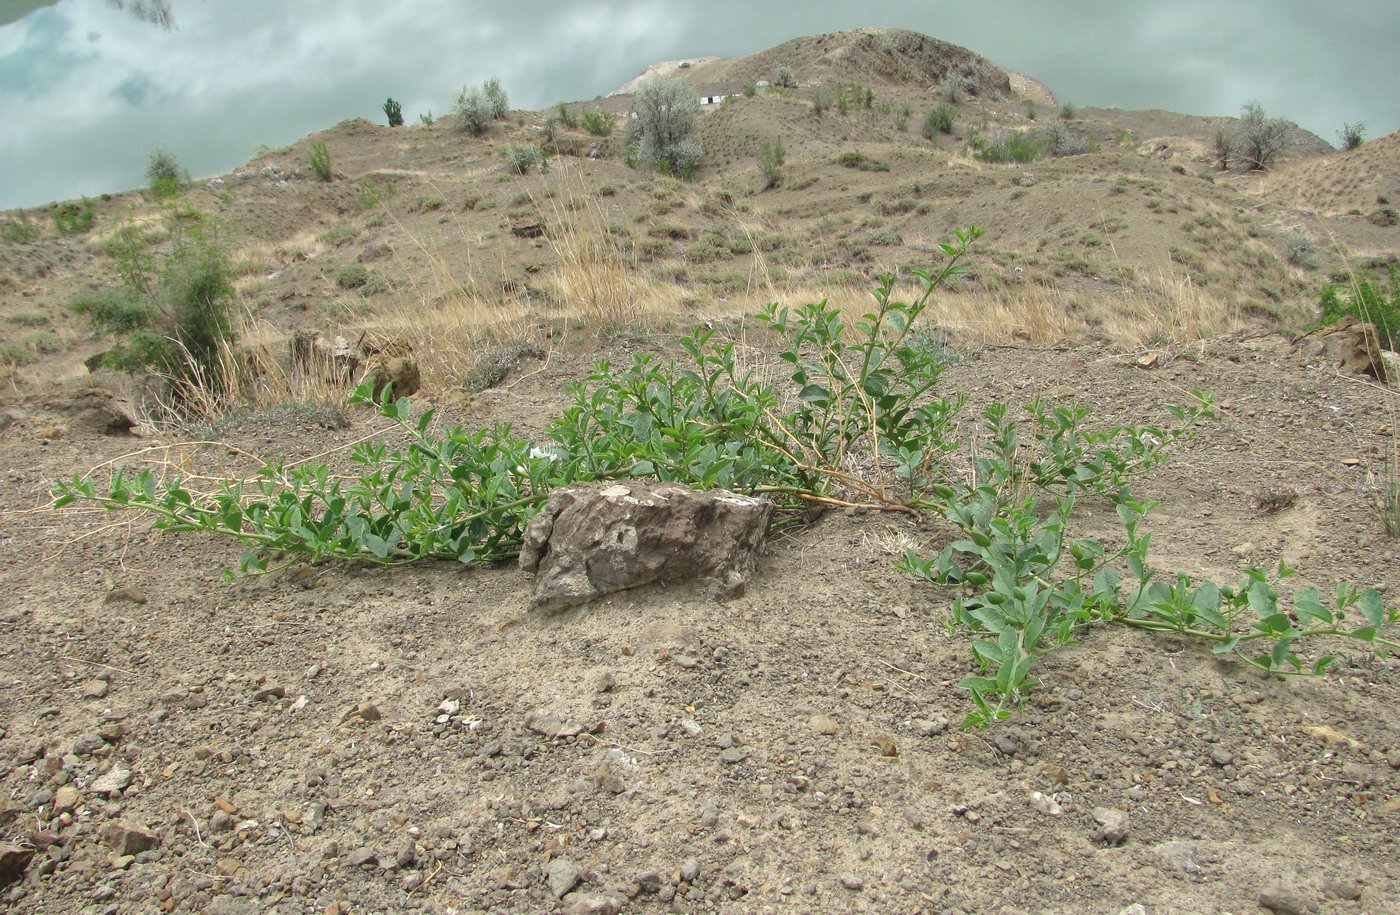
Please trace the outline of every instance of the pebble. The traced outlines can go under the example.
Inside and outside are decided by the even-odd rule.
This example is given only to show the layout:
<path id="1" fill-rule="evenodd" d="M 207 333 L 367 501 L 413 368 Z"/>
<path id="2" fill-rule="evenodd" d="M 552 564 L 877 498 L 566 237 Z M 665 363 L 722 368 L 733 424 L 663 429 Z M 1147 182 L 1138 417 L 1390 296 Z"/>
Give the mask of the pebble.
<path id="1" fill-rule="evenodd" d="M 109 684 L 106 680 L 100 679 L 94 679 L 85 682 L 81 688 L 81 693 L 84 698 L 96 699 L 105 697 L 109 689 Z"/>
<path id="2" fill-rule="evenodd" d="M 738 747 L 732 747 L 722 751 L 720 757 L 722 762 L 732 765 L 742 762 L 748 758 L 748 752 Z"/>
<path id="3" fill-rule="evenodd" d="M 1051 816 L 1061 816 L 1064 808 L 1051 797 L 1046 795 L 1039 791 L 1032 791 L 1029 795 L 1029 803 L 1032 808 L 1040 813 Z"/>
<path id="4" fill-rule="evenodd" d="M 1327 878 L 1323 885 L 1323 891 L 1326 895 L 1345 900 L 1352 901 L 1359 900 L 1364 892 L 1361 885 L 1353 879 L 1341 877 Z"/>
<path id="5" fill-rule="evenodd" d="M 114 765 L 112 769 L 92 782 L 90 790 L 96 794 L 111 795 L 128 787 L 132 780 L 132 774 L 130 770 L 123 768 L 119 765 Z"/>
<path id="6" fill-rule="evenodd" d="M 840 727 L 838 722 L 833 718 L 827 715 L 818 714 L 811 716 L 808 720 L 809 727 L 817 734 L 830 736 L 838 733 Z"/>
<path id="7" fill-rule="evenodd" d="M 1152 850 L 1169 870 L 1191 874 L 1200 872 L 1201 866 L 1195 861 L 1197 848 L 1193 843 L 1182 841 L 1170 841 L 1153 846 Z"/>
<path id="8" fill-rule="evenodd" d="M 691 858 L 683 862 L 679 871 L 680 879 L 686 883 L 693 883 L 697 878 L 700 872 L 700 865 L 697 859 Z"/>
<path id="9" fill-rule="evenodd" d="M 378 864 L 378 854 L 372 849 L 368 847 L 361 847 L 350 852 L 346 859 L 348 864 L 353 867 L 359 867 L 365 865 L 374 864 Z"/>
<path id="10" fill-rule="evenodd" d="M 1100 824 L 1100 828 L 1094 832 L 1094 837 L 1110 845 L 1119 845 L 1125 841 L 1129 833 L 1129 815 L 1124 811 L 1111 808 L 1095 807 L 1091 813 L 1094 820 Z"/>
<path id="11" fill-rule="evenodd" d="M 144 827 L 123 821 L 115 821 L 104 828 L 102 834 L 104 841 L 118 856 L 129 855 L 134 856 L 155 847 L 159 844 L 159 837 Z"/>
<path id="12" fill-rule="evenodd" d="M 624 903 L 617 897 L 598 894 L 588 894 L 577 897 L 567 911 L 571 915 L 617 915 L 622 911 Z"/>
<path id="13" fill-rule="evenodd" d="M 856 891 L 862 890 L 865 885 L 864 880 L 857 874 L 850 872 L 845 872 L 838 876 L 839 881 L 844 888 L 849 890 Z"/>
<path id="14" fill-rule="evenodd" d="M 1217 746 L 1212 749 L 1209 754 L 1212 761 L 1218 766 L 1224 767 L 1231 764 L 1234 760 L 1233 754 L 1225 748 Z"/>
<path id="15" fill-rule="evenodd" d="M 934 736 L 944 733 L 951 724 L 947 718 L 940 716 L 932 719 L 914 718 L 911 724 L 916 734 L 925 737 Z"/>

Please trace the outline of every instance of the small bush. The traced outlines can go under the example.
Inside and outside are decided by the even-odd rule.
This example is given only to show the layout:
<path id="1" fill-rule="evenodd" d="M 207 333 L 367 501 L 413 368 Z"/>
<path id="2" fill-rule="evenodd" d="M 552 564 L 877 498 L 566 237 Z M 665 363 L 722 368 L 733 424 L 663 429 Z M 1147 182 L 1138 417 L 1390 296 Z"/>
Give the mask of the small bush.
<path id="1" fill-rule="evenodd" d="M 1332 324 L 1345 315 L 1372 325 L 1376 330 L 1378 339 L 1382 348 L 1400 352 L 1400 270 L 1392 265 L 1389 269 L 1389 289 L 1388 294 L 1382 279 L 1372 274 L 1355 275 L 1350 283 L 1325 285 L 1320 292 L 1321 324 Z"/>
<path id="2" fill-rule="evenodd" d="M 1314 269 L 1317 265 L 1314 240 L 1310 233 L 1303 229 L 1298 229 L 1290 234 L 1285 241 L 1285 257 L 1288 262 L 1296 266 Z"/>
<path id="3" fill-rule="evenodd" d="M 146 173 L 150 189 L 157 198 L 164 199 L 176 196 L 179 192 L 185 178 L 185 174 L 176 157 L 168 151 L 162 148 L 154 151 L 149 156 Z"/>
<path id="4" fill-rule="evenodd" d="M 785 160 L 785 150 L 780 141 L 775 141 L 771 143 L 764 143 L 760 150 L 758 159 L 761 173 L 763 177 L 765 190 L 777 187 L 782 181 L 782 170 Z"/>
<path id="5" fill-rule="evenodd" d="M 434 122 L 434 118 L 431 109 L 424 113 L 420 113 L 419 117 L 420 123 L 425 126 L 431 126 Z"/>
<path id="6" fill-rule="evenodd" d="M 93 206 L 86 197 L 80 203 L 71 201 L 58 205 L 53 214 L 53 222 L 55 230 L 61 235 L 68 236 L 83 234 L 91 229 L 95 220 L 95 214 Z"/>
<path id="7" fill-rule="evenodd" d="M 1096 150 L 1096 144 L 1091 138 L 1072 133 L 1059 123 L 1052 123 L 1042 130 L 1038 142 L 1041 148 L 1053 156 L 1060 157 L 1084 154 Z M 1184 173 L 1184 166 L 1181 173 Z"/>
<path id="8" fill-rule="evenodd" d="M 518 146 L 513 145 L 506 148 L 503 153 L 508 170 L 517 175 L 524 175 L 532 168 L 537 166 L 542 170 L 547 170 L 547 156 L 538 145 Z"/>
<path id="9" fill-rule="evenodd" d="M 497 78 L 493 77 L 483 83 L 481 93 L 485 104 L 486 112 L 492 119 L 500 120 L 505 118 L 509 110 L 508 96 Z"/>
<path id="10" fill-rule="evenodd" d="M 350 265 L 339 270 L 335 277 L 335 282 L 338 287 L 345 289 L 356 289 L 366 286 L 370 280 L 370 271 L 361 265 Z"/>
<path id="11" fill-rule="evenodd" d="M 790 67 L 783 65 L 776 68 L 773 79 L 773 84 L 778 87 L 789 88 L 794 88 L 797 84 L 794 74 Z"/>
<path id="12" fill-rule="evenodd" d="M 941 104 L 928 112 L 923 123 L 922 133 L 926 139 L 933 140 L 937 133 L 951 134 L 957 112 L 955 108 L 947 104 Z"/>
<path id="13" fill-rule="evenodd" d="M 312 146 L 308 154 L 309 164 L 312 171 L 321 182 L 330 182 L 333 178 L 331 158 L 327 145 L 324 141 L 316 141 Z"/>
<path id="14" fill-rule="evenodd" d="M 635 152 L 633 156 L 638 163 L 661 173 L 688 179 L 693 176 L 703 155 L 703 145 L 696 134 L 701 106 L 697 95 L 684 80 L 677 78 L 653 78 L 644 82 L 633 97 L 634 115 L 630 127 Z"/>
<path id="15" fill-rule="evenodd" d="M 813 94 L 812 100 L 813 110 L 819 119 L 832 105 L 832 95 L 824 89 L 817 89 Z"/>
<path id="16" fill-rule="evenodd" d="M 383 105 L 383 110 L 387 118 L 388 126 L 393 127 L 400 127 L 404 125 L 401 104 L 390 96 Z"/>
<path id="17" fill-rule="evenodd" d="M 1076 104 L 1072 102 L 1065 102 L 1060 109 L 1060 116 L 1062 120 L 1070 121 L 1076 119 L 1078 115 L 1078 109 Z"/>
<path id="18" fill-rule="evenodd" d="M 561 101 L 557 103 L 555 111 L 560 122 L 568 129 L 577 129 L 579 126 L 579 121 L 573 114 L 565 102 Z"/>
<path id="19" fill-rule="evenodd" d="M 858 151 L 847 151 L 838 156 L 837 163 L 845 167 L 865 171 L 887 172 L 891 169 L 887 163 L 875 160 Z"/>
<path id="20" fill-rule="evenodd" d="M 480 89 L 471 87 L 465 87 L 456 95 L 452 108 L 452 115 L 457 129 L 474 136 L 479 136 L 485 132 L 491 119 L 488 102 Z"/>
<path id="21" fill-rule="evenodd" d="M 753 80 L 748 80 L 743 87 L 743 95 L 748 98 L 752 98 L 756 96 L 757 92 L 757 82 Z"/>
<path id="22" fill-rule="evenodd" d="M 600 137 L 610 136 L 614 128 L 614 118 L 609 114 L 602 111 L 589 111 L 584 114 L 581 120 L 582 127 L 590 134 Z"/>
<path id="23" fill-rule="evenodd" d="M 1042 153 L 1041 143 L 1038 138 L 1028 133 L 1010 132 L 998 134 L 992 141 L 979 140 L 975 143 L 977 159 L 992 163 L 1028 163 L 1036 160 Z"/>
<path id="24" fill-rule="evenodd" d="M 1338 135 L 1340 144 L 1343 149 L 1351 150 L 1359 147 L 1363 144 L 1366 128 L 1364 123 L 1351 124 L 1346 122 Z"/>

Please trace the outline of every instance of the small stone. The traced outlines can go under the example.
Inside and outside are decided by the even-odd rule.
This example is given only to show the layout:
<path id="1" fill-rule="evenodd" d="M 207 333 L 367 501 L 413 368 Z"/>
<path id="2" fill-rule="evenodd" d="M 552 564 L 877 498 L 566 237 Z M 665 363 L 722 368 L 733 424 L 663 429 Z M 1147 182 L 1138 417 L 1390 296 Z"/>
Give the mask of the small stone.
<path id="1" fill-rule="evenodd" d="M 1041 763 L 1034 767 L 1034 772 L 1049 783 L 1060 786 L 1068 786 L 1070 778 L 1068 772 L 1064 767 L 1050 763 Z"/>
<path id="2" fill-rule="evenodd" d="M 109 688 L 109 684 L 106 680 L 98 679 L 94 679 L 85 682 L 81 688 L 81 693 L 84 698 L 95 699 L 102 698 L 107 695 Z"/>
<path id="3" fill-rule="evenodd" d="M 1129 833 L 1129 816 L 1126 812 L 1111 808 L 1097 807 L 1091 811 L 1092 817 L 1100 824 L 1100 828 L 1094 832 L 1094 837 L 1110 845 L 1119 845 L 1125 841 Z"/>
<path id="4" fill-rule="evenodd" d="M 356 718 L 366 722 L 373 722 L 381 720 L 382 712 L 372 703 L 365 702 L 358 705 L 347 711 L 340 719 L 340 723 L 344 724 Z"/>
<path id="5" fill-rule="evenodd" d="M 217 796 L 214 801 L 215 806 L 220 810 L 231 816 L 237 815 L 238 811 L 238 807 L 233 802 L 222 796 Z"/>
<path id="6" fill-rule="evenodd" d="M 858 875 L 850 872 L 846 872 L 839 875 L 838 879 L 841 885 L 846 889 L 854 891 L 858 891 L 863 889 L 865 885 L 864 880 Z"/>
<path id="7" fill-rule="evenodd" d="M 695 669 L 698 665 L 698 660 L 692 656 L 678 654 L 673 656 L 672 661 L 675 665 L 684 669 Z"/>
<path id="8" fill-rule="evenodd" d="M 733 765 L 742 762 L 748 758 L 748 752 L 738 747 L 732 747 L 722 751 L 720 755 L 721 761 L 726 764 Z"/>
<path id="9" fill-rule="evenodd" d="M 1029 803 L 1032 808 L 1040 813 L 1051 816 L 1060 816 L 1063 812 L 1062 806 L 1052 798 L 1039 791 L 1032 791 L 1029 795 Z"/>
<path id="10" fill-rule="evenodd" d="M 599 675 L 595 681 L 595 688 L 598 693 L 610 693 L 616 689 L 617 683 L 615 676 L 611 672 L 606 672 Z"/>
<path id="11" fill-rule="evenodd" d="M 1389 751 L 1386 756 L 1387 763 L 1391 768 L 1400 769 L 1400 747 Z"/>
<path id="12" fill-rule="evenodd" d="M 712 801 L 706 801 L 702 807 L 700 815 L 699 824 L 701 827 L 710 828 L 716 826 L 718 822 L 719 815 L 717 807 Z"/>
<path id="13" fill-rule="evenodd" d="M 811 716 L 808 720 L 808 726 L 817 734 L 830 736 L 836 734 L 840 729 L 839 723 L 833 718 L 826 715 L 819 714 Z"/>
<path id="14" fill-rule="evenodd" d="M 378 853 L 369 847 L 359 847 L 349 853 L 346 859 L 347 863 L 353 867 L 359 867 L 367 865 L 377 865 L 379 861 Z"/>
<path id="15" fill-rule="evenodd" d="M 412 841 L 408 841 L 398 852 L 395 857 L 395 863 L 401 868 L 407 868 L 411 867 L 415 864 L 417 857 L 415 845 Z"/>
<path id="16" fill-rule="evenodd" d="M 1148 910 L 1140 903 L 1135 903 L 1120 910 L 1118 915 L 1149 915 Z"/>
<path id="17" fill-rule="evenodd" d="M 1327 878 L 1323 885 L 1323 891 L 1327 896 L 1349 901 L 1355 901 L 1360 899 L 1363 893 L 1362 886 L 1353 879 L 1341 877 Z"/>
<path id="18" fill-rule="evenodd" d="M 53 799 L 53 809 L 56 814 L 74 811 L 81 800 L 81 792 L 72 785 L 64 785 L 55 792 Z"/>
<path id="19" fill-rule="evenodd" d="M 1276 881 L 1268 886 L 1260 893 L 1257 901 L 1260 906 L 1280 915 L 1307 915 L 1314 910 L 1307 900 L 1302 897 L 1297 888 L 1282 881 Z"/>
<path id="20" fill-rule="evenodd" d="M 240 860 L 230 857 L 225 857 L 219 859 L 216 865 L 216 870 L 219 875 L 225 877 L 234 877 L 243 869 L 244 865 Z"/>
<path id="21" fill-rule="evenodd" d="M 924 737 L 935 736 L 944 733 L 948 728 L 950 723 L 947 718 L 939 717 L 934 719 L 916 718 L 910 723 L 917 735 Z"/>
<path id="22" fill-rule="evenodd" d="M 93 781 L 89 788 L 94 794 L 111 795 L 128 787 L 132 780 L 131 770 L 123 768 L 118 764 L 106 773 Z"/>
<path id="23" fill-rule="evenodd" d="M 258 689 L 254 694 L 253 701 L 272 701 L 279 700 L 286 697 L 287 692 L 284 686 L 271 686 Z"/>
<path id="24" fill-rule="evenodd" d="M 636 883 L 642 893 L 657 895 L 667 883 L 664 876 L 657 870 L 649 870 L 641 873 L 636 877 Z"/>
<path id="25" fill-rule="evenodd" d="M 700 865 L 697 859 L 691 858 L 683 862 L 679 871 L 680 879 L 684 882 L 689 884 L 694 882 L 700 873 Z"/>
<path id="26" fill-rule="evenodd" d="M 1229 765 L 1234 761 L 1233 754 L 1226 748 L 1217 746 L 1212 749 L 1209 754 L 1210 758 L 1215 765 L 1222 767 Z"/>
<path id="27" fill-rule="evenodd" d="M 557 898 L 561 898 L 574 889 L 580 879 L 580 872 L 577 866 L 565 856 L 553 860 L 547 865 L 545 870 L 546 882 L 551 893 Z"/>
<path id="28" fill-rule="evenodd" d="M 575 898 L 570 906 L 566 911 L 571 915 L 617 915 L 622 911 L 624 903 L 617 897 L 598 894 L 587 894 Z"/>
<path id="29" fill-rule="evenodd" d="M 118 855 L 136 855 L 156 847 L 159 843 L 159 837 L 144 827 L 123 821 L 117 821 L 108 825 L 102 832 L 104 841 Z"/>
<path id="30" fill-rule="evenodd" d="M 620 794 L 627 790 L 627 777 L 635 766 L 621 749 L 611 748 L 594 770 L 594 783 L 601 789 L 616 794 Z"/>
<path id="31" fill-rule="evenodd" d="M 438 712 L 442 714 L 450 716 L 457 715 L 461 708 L 461 702 L 455 699 L 445 699 L 438 707 Z"/>
<path id="32" fill-rule="evenodd" d="M 703 735 L 704 731 L 703 727 L 697 722 L 692 719 L 683 719 L 680 723 L 681 727 L 690 738 L 697 738 Z"/>
<path id="33" fill-rule="evenodd" d="M 35 854 L 35 850 L 25 848 L 9 843 L 0 843 L 0 887 L 6 886 L 19 880 Z"/>

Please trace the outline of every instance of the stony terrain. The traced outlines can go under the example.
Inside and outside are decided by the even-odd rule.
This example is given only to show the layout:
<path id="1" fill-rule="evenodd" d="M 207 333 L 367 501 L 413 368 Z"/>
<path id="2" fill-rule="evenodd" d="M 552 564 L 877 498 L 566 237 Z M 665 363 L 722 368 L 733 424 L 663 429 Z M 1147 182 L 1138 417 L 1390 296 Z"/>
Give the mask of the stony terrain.
<path id="1" fill-rule="evenodd" d="M 633 590 L 551 618 L 528 613 L 532 579 L 513 567 L 321 565 L 225 583 L 238 547 L 203 537 L 154 535 L 142 518 L 48 507 L 52 481 L 117 461 L 215 477 L 250 474 L 258 458 L 342 460 L 349 443 L 386 431 L 383 419 L 340 405 L 343 392 L 277 391 L 194 425 L 156 424 L 122 376 L 88 373 L 83 360 L 105 348 L 62 305 L 112 269 L 100 242 L 123 217 L 148 218 L 159 251 L 160 208 L 131 193 L 100 202 L 92 237 L 0 244 L 0 311 L 9 357 L 0 439 L 0 892 L 12 911 L 41 913 L 860 912 L 1382 913 L 1400 909 L 1394 834 L 1400 822 L 1400 729 L 1395 662 L 1336 645 L 1342 660 L 1326 680 L 1264 678 L 1184 640 L 1100 627 L 1040 663 L 1044 685 L 1012 720 L 982 732 L 958 728 L 969 702 L 956 683 L 976 670 L 965 636 L 946 627 L 952 592 L 906 579 L 892 564 L 907 548 L 936 553 L 953 533 L 936 519 L 840 510 L 772 537 L 743 596 L 722 603 L 690 583 Z M 1078 112 L 1074 124 L 1101 137 L 1098 152 L 1022 165 L 986 165 L 963 152 L 964 134 L 924 141 L 918 130 L 940 54 L 872 30 L 802 39 L 749 59 L 685 67 L 701 90 L 735 90 L 788 60 L 800 87 L 725 104 L 704 115 L 711 161 L 692 184 L 647 177 L 623 165 L 619 140 L 568 132 L 548 174 L 504 175 L 498 150 L 539 135 L 536 112 L 469 142 L 444 123 L 397 130 L 353 121 L 187 192 L 180 201 L 219 216 L 240 267 L 245 342 L 281 355 L 292 330 L 407 332 L 422 358 L 425 386 L 414 403 L 439 408 L 438 424 L 506 422 L 537 435 L 596 358 L 669 357 L 690 319 L 709 320 L 771 362 L 758 330 L 735 319 L 758 302 L 825 295 L 858 305 L 877 270 L 930 265 L 933 243 L 970 221 L 990 230 L 931 332 L 948 353 L 943 389 L 968 395 L 961 431 L 970 440 L 983 404 L 1039 397 L 1088 405 L 1097 424 L 1157 421 L 1196 389 L 1218 393 L 1220 413 L 1137 487 L 1152 500 L 1153 562 L 1162 570 L 1235 582 L 1243 567 L 1288 564 L 1325 592 L 1345 578 L 1400 601 L 1397 549 L 1373 508 L 1398 432 L 1396 389 L 1339 367 L 1333 354 L 1295 339 L 1331 269 L 1396 260 L 1398 230 L 1371 216 L 1399 191 L 1395 136 L 1342 155 L 1305 136 L 1270 175 L 1211 173 L 1204 119 L 1161 112 Z M 871 84 L 891 108 L 812 117 L 809 92 L 838 80 Z M 613 298 L 589 298 L 570 237 L 611 237 Z M 967 123 L 1031 125 L 1010 76 L 1001 91 L 963 104 Z M 752 154 L 770 131 L 790 148 L 784 184 L 761 192 Z M 306 147 L 318 137 L 330 145 L 340 177 L 324 185 L 305 176 Z M 1087 534 L 1112 536 L 1112 511 L 1090 501 L 1078 522 Z M 385 278 L 362 293 L 335 281 L 352 264 Z M 847 169 L 836 156 L 858 146 L 890 171 Z M 105 429 L 114 402 L 142 421 L 128 432 Z M 971 72 L 990 86 L 1002 71 L 970 56 Z M 533 239 L 512 230 L 535 219 L 553 229 Z M 905 133 L 894 122 L 906 101 L 917 112 Z M 1315 244 L 1290 261 L 1300 227 Z M 1336 205 L 1313 198 L 1330 181 Z"/>

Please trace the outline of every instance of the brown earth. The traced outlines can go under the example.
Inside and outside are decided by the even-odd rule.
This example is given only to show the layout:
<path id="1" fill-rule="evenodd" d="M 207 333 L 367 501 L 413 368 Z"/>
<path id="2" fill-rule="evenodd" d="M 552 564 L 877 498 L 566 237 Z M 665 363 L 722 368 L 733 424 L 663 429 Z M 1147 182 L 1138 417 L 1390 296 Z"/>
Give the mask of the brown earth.
<path id="1" fill-rule="evenodd" d="M 956 682 L 976 671 L 966 637 L 947 628 L 950 591 L 907 580 L 892 565 L 906 548 L 936 553 L 952 532 L 891 514 L 838 511 L 773 538 L 744 597 L 718 604 L 700 587 L 645 588 L 549 619 L 527 614 L 531 579 L 514 568 L 428 564 L 395 571 L 333 564 L 224 583 L 239 550 L 225 541 L 150 533 L 143 519 L 47 507 L 52 481 L 116 460 L 217 477 L 251 474 L 260 458 L 343 460 L 347 444 L 383 429 L 383 421 L 337 405 L 338 393 L 283 390 L 193 427 L 154 426 L 138 395 L 110 372 L 88 377 L 83 360 L 104 349 L 61 307 L 82 287 L 111 280 L 101 242 L 125 216 L 150 217 L 152 251 L 165 250 L 160 209 L 130 193 L 101 201 L 91 236 L 0 245 L 0 310 L 10 366 L 0 430 L 0 838 L 39 849 L 20 881 L 0 890 L 14 912 L 189 912 L 1126 912 L 1386 912 L 1400 909 L 1393 836 L 1400 821 L 1400 745 L 1394 664 L 1337 644 L 1342 659 L 1327 680 L 1264 678 L 1184 640 L 1103 627 L 1040 662 L 1044 685 L 1012 720 L 984 732 L 958 729 L 969 703 Z M 941 58 L 918 56 L 906 34 L 865 30 L 800 40 L 752 60 L 687 68 L 697 85 L 736 89 L 790 59 L 800 88 L 728 102 L 705 114 L 706 166 L 693 184 L 645 176 L 622 164 L 620 131 L 600 142 L 599 160 L 557 155 L 549 173 L 510 177 L 498 165 L 506 144 L 538 141 L 536 113 L 468 142 L 443 122 L 397 130 L 349 121 L 180 199 L 218 217 L 240 268 L 245 340 L 280 355 L 292 330 L 391 330 L 413 339 L 440 422 L 541 432 L 594 359 L 674 353 L 678 327 L 704 317 L 763 351 L 759 331 L 729 319 L 760 301 L 822 295 L 859 305 L 875 271 L 934 264 L 932 244 L 969 221 L 989 228 L 966 283 L 941 298 L 938 336 L 954 356 L 942 389 L 966 394 L 965 440 L 985 403 L 1044 397 L 1089 405 L 1096 423 L 1156 422 L 1197 388 L 1218 392 L 1221 414 L 1135 487 L 1152 500 L 1153 561 L 1160 569 L 1234 583 L 1242 567 L 1289 564 L 1326 592 L 1341 579 L 1400 595 L 1397 549 L 1373 509 L 1397 436 L 1395 392 L 1290 342 L 1329 273 L 1344 261 L 1394 262 L 1397 229 L 1366 216 L 1398 148 L 1390 137 L 1340 155 L 1305 137 L 1271 175 L 1214 174 L 1196 150 L 1214 128 L 1184 114 L 1082 110 L 1070 126 L 1101 137 L 1092 154 L 997 167 L 966 156 L 963 133 L 926 142 L 918 133 Z M 959 127 L 1032 127 L 1058 115 L 991 92 L 960 107 Z M 811 88 L 841 80 L 875 87 L 873 109 L 813 116 Z M 753 153 L 779 136 L 789 151 L 783 184 L 762 193 Z M 311 141 L 326 140 L 341 178 L 324 185 L 302 175 Z M 1112 511 L 1089 502 L 1077 522 L 1084 534 L 1113 537 Z M 335 282 L 351 264 L 383 274 L 364 296 Z M 1311 260 L 1288 261 L 1290 237 L 1301 228 L 1319 240 Z M 836 156 L 854 149 L 890 166 L 888 173 L 841 167 Z M 127 407 L 142 419 L 133 436 L 98 430 Z M 1105 841 L 1100 807 L 1127 815 L 1120 843 Z M 1351 196 L 1330 208 L 1309 196 L 1328 180 Z M 518 238 L 511 225 L 533 218 L 552 228 L 543 238 Z M 613 253 L 590 262 L 575 255 L 601 237 Z M 583 153 L 595 140 L 575 130 L 560 140 Z M 94 382 L 129 401 L 81 394 Z M 579 278 L 613 282 L 600 299 Z"/>

